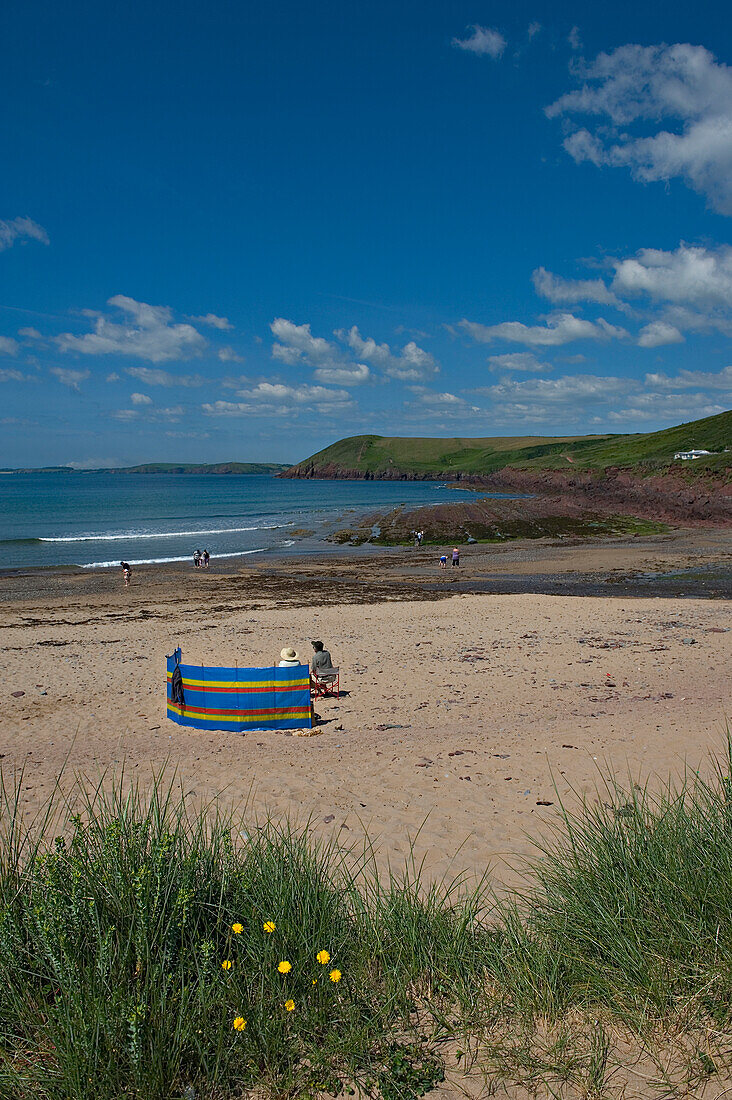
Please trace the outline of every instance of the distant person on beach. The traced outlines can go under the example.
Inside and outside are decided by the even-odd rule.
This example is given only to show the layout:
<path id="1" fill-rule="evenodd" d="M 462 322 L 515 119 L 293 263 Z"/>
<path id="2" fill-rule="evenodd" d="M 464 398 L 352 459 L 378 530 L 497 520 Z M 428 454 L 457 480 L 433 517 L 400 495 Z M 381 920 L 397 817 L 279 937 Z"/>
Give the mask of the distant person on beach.
<path id="1" fill-rule="evenodd" d="M 314 652 L 312 660 L 312 668 L 314 672 L 328 671 L 333 668 L 331 656 L 328 650 L 324 649 L 324 643 L 320 640 L 315 640 L 311 642 Z"/>
<path id="2" fill-rule="evenodd" d="M 120 563 L 123 571 L 124 585 L 125 587 L 129 586 L 130 582 L 131 574 L 131 569 L 130 564 L 122 560 Z"/>
<path id="3" fill-rule="evenodd" d="M 447 565 L 447 555 L 442 553 L 439 560 L 439 564 L 442 569 L 446 569 Z"/>
<path id="4" fill-rule="evenodd" d="M 210 562 L 210 555 L 207 549 L 204 549 L 202 557 L 202 564 L 204 568 L 208 569 Z"/>
<path id="5" fill-rule="evenodd" d="M 452 551 L 452 567 L 459 567 L 460 561 L 460 552 L 458 547 L 454 547 Z"/>
<path id="6" fill-rule="evenodd" d="M 300 659 L 295 649 L 290 647 L 282 649 L 280 655 L 280 659 L 278 667 L 295 667 L 301 664 Z"/>
<path id="7" fill-rule="evenodd" d="M 193 556 L 193 562 L 195 568 L 200 568 L 201 560 L 201 552 L 199 549 L 195 549 Z"/>
<path id="8" fill-rule="evenodd" d="M 421 530 L 417 532 L 417 543 L 420 548 L 423 542 L 424 534 L 423 530 Z"/>

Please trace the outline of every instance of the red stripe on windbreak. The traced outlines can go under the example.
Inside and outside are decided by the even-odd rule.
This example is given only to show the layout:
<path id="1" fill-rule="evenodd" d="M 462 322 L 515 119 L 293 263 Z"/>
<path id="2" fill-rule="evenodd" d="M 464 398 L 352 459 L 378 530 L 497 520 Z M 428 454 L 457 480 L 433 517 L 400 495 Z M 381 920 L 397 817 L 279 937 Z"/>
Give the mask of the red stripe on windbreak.
<path id="1" fill-rule="evenodd" d="M 238 687 L 226 688 L 205 684 L 201 685 L 194 685 L 183 679 L 183 689 L 192 692 L 211 692 L 225 694 L 250 694 L 284 692 L 307 689 L 309 685 L 307 680 L 299 681 L 294 687 L 292 681 L 280 681 L 275 687 L 247 688 Z"/>

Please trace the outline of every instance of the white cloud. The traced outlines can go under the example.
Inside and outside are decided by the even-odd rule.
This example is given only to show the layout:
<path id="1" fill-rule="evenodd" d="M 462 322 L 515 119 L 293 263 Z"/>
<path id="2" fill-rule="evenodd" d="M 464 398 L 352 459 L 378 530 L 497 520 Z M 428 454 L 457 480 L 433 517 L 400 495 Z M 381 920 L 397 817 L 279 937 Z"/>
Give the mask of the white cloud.
<path id="1" fill-rule="evenodd" d="M 585 81 L 580 89 L 565 94 L 545 110 L 549 117 L 587 115 L 601 119 L 593 130 L 577 128 L 564 140 L 564 147 L 577 162 L 589 161 L 597 165 L 627 166 L 635 178 L 645 181 L 680 179 L 707 198 L 711 206 L 721 213 L 732 214 L 732 70 L 703 47 L 686 44 L 652 46 L 625 45 L 608 54 L 600 53 L 593 63 L 576 66 L 577 75 Z M 675 128 L 659 129 L 663 120 Z M 639 124 L 636 133 L 632 132 L 632 124 Z M 649 135 L 651 126 L 657 131 Z"/>
<path id="2" fill-rule="evenodd" d="M 238 402 L 218 401 L 201 405 L 207 415 L 225 417 L 256 416 L 296 416 L 303 412 L 315 412 L 321 415 L 345 412 L 354 405 L 348 390 L 340 390 L 306 384 L 290 385 L 262 381 L 250 387 L 237 391 L 237 395 L 244 400 Z"/>
<path id="3" fill-rule="evenodd" d="M 573 341 L 582 339 L 601 340 L 624 337 L 628 335 L 624 329 L 610 324 L 600 317 L 594 322 L 576 317 L 570 313 L 557 313 L 548 317 L 545 325 L 528 326 L 520 322 L 505 322 L 492 326 L 488 326 L 464 320 L 459 325 L 478 342 L 490 342 L 498 339 L 530 346 L 560 346 Z"/>
<path id="4" fill-rule="evenodd" d="M 433 391 L 421 385 L 412 385 L 407 387 L 415 394 L 415 400 L 406 403 L 405 408 L 408 412 L 422 419 L 428 418 L 433 423 L 440 420 L 452 422 L 474 418 L 476 414 L 482 414 L 482 410 L 454 393 Z"/>
<path id="5" fill-rule="evenodd" d="M 609 287 L 602 279 L 568 280 L 539 268 L 532 275 L 537 292 L 555 302 L 573 302 L 588 301 L 610 305 L 629 313 L 636 312 L 629 303 L 640 298 L 642 308 L 657 307 L 655 314 L 649 317 L 639 336 L 639 346 L 652 347 L 681 341 L 684 329 L 699 331 L 717 330 L 732 336 L 732 245 L 709 247 L 681 243 L 677 249 L 668 251 L 646 248 L 627 258 L 610 258 L 604 263 L 614 271 Z"/>
<path id="6" fill-rule="evenodd" d="M 615 294 L 612 293 L 601 279 L 585 280 L 569 280 L 547 271 L 543 266 L 533 272 L 532 279 L 537 293 L 555 304 L 574 304 L 585 301 L 593 302 L 617 307 L 621 304 Z"/>
<path id="7" fill-rule="evenodd" d="M 171 387 L 177 386 L 188 387 L 196 387 L 204 384 L 205 379 L 199 375 L 176 374 L 160 368 L 132 367 L 126 369 L 126 374 L 147 385 Z M 114 375 L 115 380 L 120 376 Z M 107 381 L 111 380 L 111 375 Z"/>
<path id="8" fill-rule="evenodd" d="M 605 377 L 590 375 L 571 375 L 551 380 L 545 379 L 532 379 L 524 381 L 504 380 L 493 386 L 476 391 L 490 396 L 497 402 L 515 401 L 526 402 L 536 401 L 551 404 L 563 404 L 580 402 L 598 402 L 603 403 L 614 397 L 625 395 L 638 388 L 638 384 L 634 379 L 611 376 Z"/>
<path id="9" fill-rule="evenodd" d="M 42 334 L 36 329 L 32 327 L 23 327 L 18 330 L 18 335 L 25 338 L 38 341 L 43 339 Z"/>
<path id="10" fill-rule="evenodd" d="M 640 331 L 637 343 L 640 347 L 651 348 L 684 342 L 684 335 L 673 325 L 664 321 L 655 321 L 644 326 Z"/>
<path id="11" fill-rule="evenodd" d="M 110 383 L 117 382 L 121 380 L 121 376 L 116 372 L 112 372 L 106 376 L 106 382 Z"/>
<path id="12" fill-rule="evenodd" d="M 188 438 L 204 440 L 210 438 L 211 433 L 207 432 L 197 431 L 167 430 L 165 433 L 166 437 L 175 438 Z"/>
<path id="13" fill-rule="evenodd" d="M 316 386 L 305 384 L 295 386 L 278 383 L 260 382 L 251 388 L 238 391 L 238 395 L 249 400 L 263 400 L 269 402 L 301 404 L 309 404 L 322 402 L 347 404 L 351 403 L 351 395 L 345 390 L 332 390 L 322 386 Z"/>
<path id="14" fill-rule="evenodd" d="M 675 376 L 649 372 L 642 380 L 632 377 L 581 375 L 566 376 L 554 379 L 533 378 L 522 381 L 504 378 L 496 385 L 475 389 L 474 393 L 489 397 L 492 402 L 491 414 L 497 421 L 520 424 L 575 425 L 603 430 L 615 425 L 650 422 L 667 424 L 717 414 L 732 404 L 732 366 L 716 372 L 682 370 Z"/>
<path id="15" fill-rule="evenodd" d="M 490 356 L 488 360 L 490 370 L 495 372 L 504 371 L 515 371 L 536 373 L 543 371 L 549 371 L 553 368 L 550 364 L 539 361 L 533 353 L 527 352 L 516 352 Z"/>
<path id="16" fill-rule="evenodd" d="M 580 34 L 579 29 L 575 24 L 570 31 L 567 40 L 572 50 L 576 52 L 582 49 L 582 40 Z"/>
<path id="17" fill-rule="evenodd" d="M 464 400 L 453 393 L 447 392 L 429 392 L 420 393 L 417 399 L 422 403 L 429 405 L 449 406 L 464 405 Z"/>
<path id="18" fill-rule="evenodd" d="M 309 324 L 297 325 L 283 318 L 275 318 L 270 327 L 277 340 L 272 349 L 273 358 L 287 365 L 302 363 L 312 367 L 316 381 L 339 385 L 356 385 L 367 381 L 372 377 L 368 362 L 389 376 L 405 381 L 419 381 L 437 372 L 440 368 L 433 357 L 412 340 L 396 353 L 386 343 L 378 344 L 371 338 L 363 338 L 356 326 L 335 331 L 334 335 L 349 347 L 355 358 L 351 358 L 342 348 L 321 337 L 313 336 Z"/>
<path id="19" fill-rule="evenodd" d="M 153 362 L 185 359 L 197 354 L 206 346 L 206 340 L 192 325 L 173 322 L 171 309 L 163 306 L 152 306 L 122 295 L 116 295 L 108 300 L 108 304 L 123 314 L 127 320 L 119 324 L 101 314 L 86 310 L 86 315 L 94 318 L 94 331 L 80 336 L 65 332 L 56 338 L 57 345 L 64 351 L 95 355 L 114 354 L 146 359 Z"/>
<path id="20" fill-rule="evenodd" d="M 732 249 L 729 243 L 710 250 L 698 245 L 680 244 L 674 252 L 668 252 L 658 249 L 643 249 L 628 260 L 616 260 L 612 262 L 615 269 L 612 286 L 615 293 L 623 297 L 645 296 L 656 303 L 669 304 L 699 311 L 712 322 L 732 320 Z"/>
<path id="21" fill-rule="evenodd" d="M 404 381 L 420 381 L 439 372 L 439 366 L 432 355 L 411 341 L 404 345 L 399 354 L 394 354 L 387 343 L 377 344 L 372 337 L 363 338 L 357 326 L 353 326 L 348 330 L 337 330 L 335 334 L 338 338 L 349 345 L 359 359 L 364 359 L 378 367 L 391 377 Z"/>
<path id="22" fill-rule="evenodd" d="M 471 25 L 472 33 L 463 39 L 453 38 L 452 42 L 453 46 L 478 55 L 487 55 L 494 59 L 500 58 L 506 47 L 506 40 L 500 32 L 494 29 L 477 25 Z"/>
<path id="23" fill-rule="evenodd" d="M 29 381 L 28 377 L 20 371 L 16 369 L 10 369 L 0 368 L 0 383 L 4 382 L 21 381 Z"/>
<path id="24" fill-rule="evenodd" d="M 220 361 L 225 362 L 244 363 L 244 357 L 242 357 L 232 348 L 228 346 L 220 349 L 218 352 L 218 357 Z"/>
<path id="25" fill-rule="evenodd" d="M 278 343 L 273 348 L 273 356 L 284 362 L 292 364 L 303 358 L 316 365 L 338 356 L 336 347 L 323 338 L 312 336 L 310 324 L 298 325 L 284 318 L 276 318 L 269 326 Z"/>
<path id="26" fill-rule="evenodd" d="M 313 368 L 315 378 L 319 381 L 344 385 L 357 385 L 369 379 L 370 375 L 369 369 L 365 364 L 355 363 L 343 354 L 342 350 L 325 338 L 312 336 L 310 324 L 298 325 L 284 318 L 275 318 L 270 327 L 278 342 L 273 345 L 272 357 L 288 365 L 294 365 L 302 362 Z"/>
<path id="27" fill-rule="evenodd" d="M 90 370 L 74 370 L 56 367 L 52 367 L 49 372 L 57 378 L 60 383 L 72 389 L 77 392 L 80 392 L 80 383 L 90 377 Z"/>
<path id="28" fill-rule="evenodd" d="M 12 356 L 16 355 L 19 349 L 18 343 L 13 339 L 8 337 L 0 336 L 0 355 L 7 356 Z"/>
<path id="29" fill-rule="evenodd" d="M 152 399 L 147 395 L 137 392 L 133 392 L 130 399 L 133 405 L 143 405 L 148 406 L 153 404 Z"/>
<path id="30" fill-rule="evenodd" d="M 205 415 L 220 417 L 239 417 L 253 415 L 274 415 L 268 410 L 265 414 L 262 409 L 251 403 L 239 402 L 231 402 L 222 400 L 218 400 L 212 403 L 204 403 L 201 407 Z"/>
<path id="31" fill-rule="evenodd" d="M 0 251 L 11 248 L 17 241 L 24 242 L 28 240 L 35 240 L 48 246 L 49 242 L 48 234 L 45 229 L 28 217 L 17 217 L 11 220 L 0 220 Z"/>
<path id="32" fill-rule="evenodd" d="M 111 414 L 112 418 L 123 421 L 143 420 L 153 422 L 176 422 L 184 415 L 185 409 L 180 405 L 170 407 L 158 408 L 141 408 L 117 410 Z"/>
<path id="33" fill-rule="evenodd" d="M 527 33 L 530 40 L 537 36 L 541 32 L 542 28 L 542 24 L 536 21 L 532 21 L 528 27 Z"/>
<path id="34" fill-rule="evenodd" d="M 607 416 L 609 422 L 619 424 L 647 421 L 658 423 L 660 421 L 672 424 L 715 415 L 725 411 L 729 407 L 715 402 L 703 393 L 663 394 L 655 392 L 635 395 L 625 407 L 610 411 Z"/>
<path id="35" fill-rule="evenodd" d="M 344 363 L 339 365 L 323 366 L 315 369 L 313 373 L 317 380 L 328 384 L 345 385 L 353 385 L 368 381 L 371 375 L 369 368 L 366 364 L 354 363 Z"/>
<path id="36" fill-rule="evenodd" d="M 193 316 L 189 319 L 194 322 L 212 327 L 222 331 L 227 331 L 232 330 L 234 326 L 227 318 L 218 316 L 212 313 L 200 316 Z"/>
<path id="37" fill-rule="evenodd" d="M 662 373 L 653 373 L 645 375 L 645 381 L 647 385 L 659 390 L 667 391 L 671 389 L 685 389 L 692 388 L 701 390 L 706 389 L 723 391 L 728 393 L 732 398 L 732 366 L 728 366 L 717 372 L 712 372 L 681 370 L 673 378 Z"/>

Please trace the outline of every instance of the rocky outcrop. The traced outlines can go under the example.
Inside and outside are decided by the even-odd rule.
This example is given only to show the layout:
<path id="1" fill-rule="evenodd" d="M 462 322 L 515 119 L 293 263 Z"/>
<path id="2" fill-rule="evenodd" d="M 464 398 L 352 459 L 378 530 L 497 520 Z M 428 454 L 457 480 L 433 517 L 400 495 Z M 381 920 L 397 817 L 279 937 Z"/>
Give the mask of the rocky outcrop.
<path id="1" fill-rule="evenodd" d="M 393 468 L 378 474 L 378 480 L 440 480 L 498 492 L 516 492 L 552 498 L 555 506 L 564 507 L 566 515 L 572 515 L 571 507 L 579 507 L 603 514 L 621 513 L 659 521 L 689 526 L 732 526 L 732 481 L 729 476 L 714 474 L 707 475 L 682 469 L 653 474 L 622 468 L 564 470 L 505 468 L 491 474 L 479 475 L 448 471 L 414 474 Z M 303 463 L 285 472 L 284 477 L 305 478 L 375 480 L 375 474 L 332 464 L 318 465 Z"/>
<path id="2" fill-rule="evenodd" d="M 577 503 L 601 513 L 624 513 L 650 519 L 690 526 L 732 526 L 732 481 L 723 477 L 685 476 L 682 471 L 643 476 L 626 469 L 607 469 L 603 471 L 581 471 L 525 470 L 505 468 L 499 472 L 481 479 L 480 484 L 495 491 L 516 491 L 556 497 Z"/>

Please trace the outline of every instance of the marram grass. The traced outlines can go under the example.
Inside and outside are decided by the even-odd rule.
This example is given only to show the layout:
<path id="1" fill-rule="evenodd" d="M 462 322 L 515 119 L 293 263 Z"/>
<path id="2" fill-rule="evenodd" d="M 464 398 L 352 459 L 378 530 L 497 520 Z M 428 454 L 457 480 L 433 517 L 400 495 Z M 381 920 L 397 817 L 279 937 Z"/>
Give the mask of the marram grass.
<path id="1" fill-rule="evenodd" d="M 571 1075 L 579 1064 L 597 1081 L 610 1056 L 605 1025 L 631 1027 L 639 1036 L 672 1019 L 688 1029 L 711 1026 L 728 1039 L 732 1009 L 732 783 L 728 759 L 708 783 L 694 775 L 654 797 L 632 785 L 626 793 L 613 783 L 579 814 L 565 817 L 535 862 L 522 893 L 497 902 L 480 882 L 427 883 L 412 861 L 401 873 L 377 874 L 373 851 L 346 851 L 284 821 L 246 829 L 214 806 L 190 813 L 174 784 L 160 777 L 148 793 L 109 778 L 72 809 L 60 801 L 27 827 L 20 819 L 21 787 L 3 787 L 0 817 L 0 1100 L 237 1100 L 242 1096 L 304 1097 L 350 1090 L 396 1100 L 422 1095 L 442 1079 L 444 1044 L 484 1053 L 492 1077 L 537 1079 L 536 1036 L 558 1026 L 562 1039 L 544 1063 Z"/>
<path id="2" fill-rule="evenodd" d="M 190 815 L 173 785 L 159 780 L 146 796 L 115 781 L 92 792 L 80 810 L 24 829 L 18 818 L 19 790 L 5 791 L 0 859 L 0 1096 L 5 1100 L 168 1100 L 178 1097 L 239 1097 L 254 1089 L 278 1096 L 305 1096 L 355 1085 L 390 1096 L 410 1096 L 441 1076 L 440 1062 L 429 1054 L 423 1041 L 439 1029 L 426 1003 L 438 982 L 441 1003 L 459 998 L 458 985 L 477 982 L 478 955 L 469 944 L 478 927 L 479 897 L 445 887 L 422 890 L 418 878 L 378 880 L 368 849 L 360 860 L 304 830 L 268 822 L 247 834 L 214 808 Z"/>

